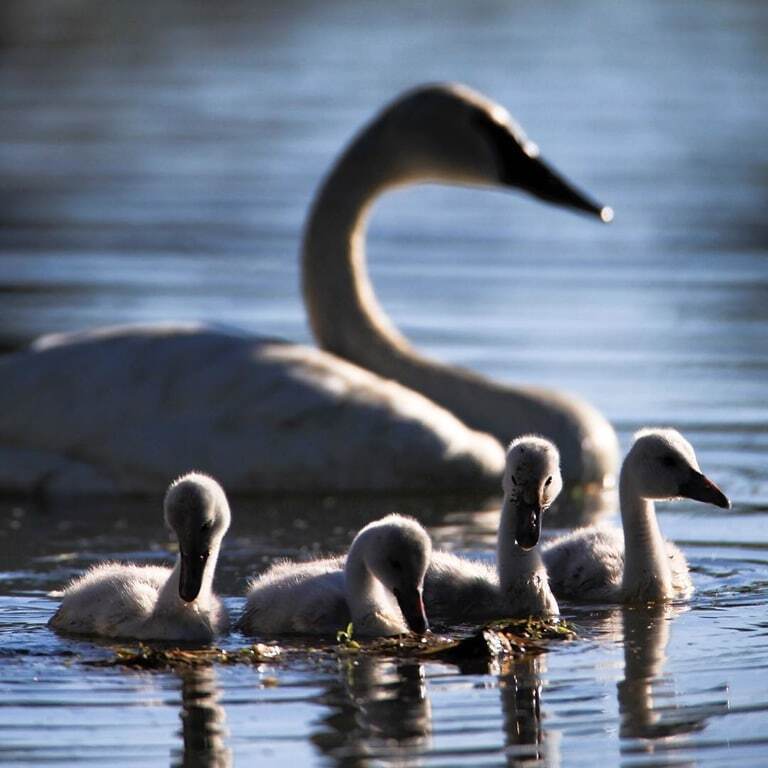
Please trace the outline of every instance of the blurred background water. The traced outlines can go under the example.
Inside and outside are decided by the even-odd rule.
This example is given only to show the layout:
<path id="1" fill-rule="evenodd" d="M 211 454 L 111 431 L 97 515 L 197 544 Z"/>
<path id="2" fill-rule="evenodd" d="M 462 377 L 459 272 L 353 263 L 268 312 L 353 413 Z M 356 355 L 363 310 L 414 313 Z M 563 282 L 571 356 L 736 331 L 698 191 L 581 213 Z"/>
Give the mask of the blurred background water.
<path id="1" fill-rule="evenodd" d="M 70 654 L 103 654 L 91 645 L 57 639 L 44 626 L 56 603 L 45 594 L 88 563 L 105 557 L 168 558 L 157 500 L 110 503 L 109 508 L 5 501 L 0 509 L 0 762 L 223 765 L 232 759 L 293 760 L 298 764 L 594 764 L 760 764 L 768 745 L 768 388 L 768 143 L 768 6 L 760 2 L 499 2 L 244 2 L 5 0 L 0 6 L 0 345 L 10 350 L 45 332 L 119 322 L 195 319 L 229 323 L 260 334 L 311 342 L 300 297 L 297 253 L 301 226 L 314 190 L 343 143 L 385 102 L 419 81 L 464 81 L 507 106 L 552 163 L 617 213 L 610 227 L 510 194 L 426 186 L 391 193 L 375 209 L 369 236 L 370 268 L 382 304 L 419 349 L 502 379 L 553 385 L 582 394 L 609 415 L 625 447 L 632 429 L 661 422 L 681 428 L 696 446 L 703 469 L 726 489 L 736 506 L 730 513 L 684 504 L 663 509 L 662 529 L 685 546 L 699 591 L 689 608 L 664 612 L 572 611 L 584 638 L 538 659 L 482 672 L 390 661 L 206 670 L 189 676 L 85 668 Z M 279 556 L 343 549 L 355 528 L 381 512 L 399 510 L 420 516 L 441 545 L 485 556 L 494 549 L 495 502 L 382 498 L 239 502 L 218 589 L 237 596 L 246 576 Z"/>

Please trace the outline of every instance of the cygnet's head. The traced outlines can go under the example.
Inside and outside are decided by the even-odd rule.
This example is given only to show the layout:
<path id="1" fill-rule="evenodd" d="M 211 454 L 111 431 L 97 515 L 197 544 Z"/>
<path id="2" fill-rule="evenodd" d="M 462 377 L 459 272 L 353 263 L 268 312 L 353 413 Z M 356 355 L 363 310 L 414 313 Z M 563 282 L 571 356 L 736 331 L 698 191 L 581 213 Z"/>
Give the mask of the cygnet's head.
<path id="1" fill-rule="evenodd" d="M 668 428 L 646 428 L 636 433 L 634 442 L 624 461 L 622 475 L 628 473 L 635 490 L 644 498 L 657 500 L 683 497 L 713 504 L 722 508 L 730 508 L 730 501 L 714 483 L 701 473 L 693 447 L 678 431 Z"/>
<path id="2" fill-rule="evenodd" d="M 514 514 L 515 541 L 523 550 L 529 550 L 537 544 L 540 537 L 542 517 L 547 508 L 553 503 L 562 489 L 559 452 L 553 443 L 541 437 L 526 435 L 514 440 L 507 450 L 506 463 L 502 484 L 505 495 L 508 499 Z"/>
<path id="3" fill-rule="evenodd" d="M 172 483 L 166 494 L 164 502 L 164 513 L 167 526 L 174 531 L 178 539 L 181 563 L 181 571 L 179 585 L 179 595 L 186 602 L 193 602 L 200 592 L 205 565 L 213 548 L 218 547 L 230 524 L 230 511 L 226 496 L 220 485 L 210 477 L 200 473 L 191 472 L 181 477 Z"/>
<path id="4" fill-rule="evenodd" d="M 358 537 L 365 537 L 365 562 L 372 574 L 393 594 L 410 629 L 418 634 L 426 632 L 428 625 L 423 599 L 423 588 L 426 572 L 431 559 L 432 545 L 430 537 L 421 525 L 414 519 L 392 514 L 370 524 L 360 531 Z"/>
<path id="5" fill-rule="evenodd" d="M 464 85 L 447 83 L 422 86 L 406 93 L 384 110 L 373 123 L 378 141 L 391 142 L 386 155 L 396 158 L 404 181 L 410 175 L 419 179 L 487 186 L 504 186 L 520 188 L 544 200 L 590 213 L 608 222 L 613 217 L 610 209 L 597 204 L 559 175 L 539 158 L 538 147 L 528 139 L 522 129 L 504 108 Z"/>

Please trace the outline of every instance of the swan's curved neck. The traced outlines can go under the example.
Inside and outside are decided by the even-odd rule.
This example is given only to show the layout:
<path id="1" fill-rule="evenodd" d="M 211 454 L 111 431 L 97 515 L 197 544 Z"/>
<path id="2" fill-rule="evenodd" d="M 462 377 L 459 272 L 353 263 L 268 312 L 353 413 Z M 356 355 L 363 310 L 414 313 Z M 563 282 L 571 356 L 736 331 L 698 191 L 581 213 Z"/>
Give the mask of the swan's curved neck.
<path id="1" fill-rule="evenodd" d="M 380 372 L 401 354 L 413 354 L 405 339 L 399 334 L 377 302 L 366 270 L 365 239 L 368 214 L 375 198 L 385 189 L 407 181 L 408 175 L 399 173 L 379 147 L 375 126 L 360 136 L 340 159 L 322 186 L 312 207 L 304 236 L 302 274 L 304 296 L 312 329 L 321 346 L 368 369 Z"/>
<path id="2" fill-rule="evenodd" d="M 179 596 L 179 584 L 181 572 L 181 555 L 177 556 L 176 562 L 171 574 L 159 594 L 155 612 L 159 612 L 189 605 L 195 605 L 201 608 L 206 608 L 211 600 L 214 576 L 220 548 L 220 542 L 215 542 L 212 546 L 203 571 L 200 591 L 193 603 L 187 603 Z"/>
<path id="3" fill-rule="evenodd" d="M 393 630 L 393 623 L 402 624 L 399 607 L 395 598 L 383 584 L 371 572 L 365 560 L 365 555 L 368 544 L 368 540 L 364 534 L 355 539 L 349 551 L 345 566 L 345 594 L 350 612 L 350 616 L 354 627 L 367 633 L 383 634 Z M 393 631 L 402 631 L 402 627 L 396 626 Z"/>
<path id="4" fill-rule="evenodd" d="M 377 301 L 366 268 L 365 241 L 367 218 L 374 200 L 383 190 L 407 183 L 450 180 L 421 166 L 398 149 L 395 139 L 374 123 L 343 154 L 318 192 L 305 229 L 302 256 L 302 285 L 311 328 L 320 346 L 383 377 L 393 379 L 418 392 L 450 411 L 469 427 L 495 436 L 504 443 L 522 432 L 535 432 L 558 440 L 565 465 L 573 468 L 574 477 L 583 478 L 583 445 L 587 439 L 595 444 L 595 449 L 606 454 L 600 458 L 609 468 L 614 461 L 615 439 L 606 421 L 586 403 L 550 390 L 501 384 L 459 367 L 443 364 L 420 355 L 394 326 Z"/>
<path id="5" fill-rule="evenodd" d="M 505 494 L 501 516 L 497 544 L 497 566 L 499 577 L 499 583 L 502 594 L 506 594 L 517 585 L 530 579 L 532 575 L 539 573 L 545 573 L 545 569 L 538 546 L 526 551 L 518 546 L 515 540 L 515 501 Z"/>
<path id="6" fill-rule="evenodd" d="M 631 471 L 624 466 L 621 472 L 619 486 L 620 503 L 625 545 L 625 559 L 622 589 L 625 599 L 649 601 L 664 599 L 672 596 L 672 578 L 667 556 L 665 543 L 659 528 L 653 501 L 643 497 L 636 487 Z"/>

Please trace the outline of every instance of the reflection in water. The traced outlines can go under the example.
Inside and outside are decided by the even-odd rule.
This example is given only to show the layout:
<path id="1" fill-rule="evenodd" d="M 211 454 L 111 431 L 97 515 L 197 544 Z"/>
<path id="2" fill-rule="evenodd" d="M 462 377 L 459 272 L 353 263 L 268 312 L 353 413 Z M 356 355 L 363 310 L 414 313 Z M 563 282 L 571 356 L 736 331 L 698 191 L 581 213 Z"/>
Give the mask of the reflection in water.
<path id="1" fill-rule="evenodd" d="M 228 768 L 232 762 L 230 749 L 226 746 L 225 739 L 227 735 L 225 710 L 218 703 L 221 695 L 214 667 L 200 667 L 178 671 L 181 680 L 182 708 L 181 712 L 183 749 L 180 755 L 174 754 L 171 761 L 171 766 L 183 766 L 187 768 Z"/>
<path id="2" fill-rule="evenodd" d="M 311 736 L 313 743 L 337 765 L 354 766 L 367 764 L 370 757 L 385 758 L 411 757 L 428 746 L 431 729 L 431 709 L 426 693 L 424 666 L 414 662 L 393 662 L 369 657 L 347 658 L 340 661 L 341 675 L 328 686 L 322 700 L 332 711 L 322 721 L 323 728 Z"/>
<path id="3" fill-rule="evenodd" d="M 504 666 L 501 671 L 500 684 L 501 702 L 503 710 L 506 754 L 510 765 L 529 764 L 540 763 L 547 766 L 556 766 L 560 764 L 559 743 L 559 733 L 552 731 L 547 731 L 542 727 L 541 704 L 542 674 L 546 668 L 546 655 L 525 656 Z"/>
<path id="4" fill-rule="evenodd" d="M 662 747 L 667 737 L 701 731 L 710 716 L 727 712 L 728 702 L 711 702 L 700 705 L 686 705 L 681 703 L 672 678 L 664 677 L 663 670 L 667 657 L 666 652 L 672 620 L 685 609 L 666 605 L 643 607 L 627 607 L 622 610 L 625 666 L 624 679 L 618 683 L 618 695 L 620 718 L 620 735 L 623 739 L 634 738 L 649 740 L 640 749 L 651 754 Z M 630 748 L 622 747 L 622 752 L 636 752 L 638 748 L 634 745 Z"/>

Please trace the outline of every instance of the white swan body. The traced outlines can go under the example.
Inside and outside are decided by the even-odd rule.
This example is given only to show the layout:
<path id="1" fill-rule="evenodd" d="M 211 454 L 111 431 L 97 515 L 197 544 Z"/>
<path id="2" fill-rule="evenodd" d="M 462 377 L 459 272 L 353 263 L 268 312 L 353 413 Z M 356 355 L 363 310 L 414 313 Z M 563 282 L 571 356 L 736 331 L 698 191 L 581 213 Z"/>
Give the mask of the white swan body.
<path id="1" fill-rule="evenodd" d="M 550 589 L 545 568 L 536 546 L 540 535 L 542 514 L 558 495 L 562 487 L 558 451 L 551 442 L 538 437 L 526 436 L 516 440 L 509 446 L 503 480 L 504 498 L 497 544 L 497 571 L 486 564 L 443 552 L 434 552 L 426 577 L 424 595 L 427 612 L 431 620 L 449 623 L 465 623 L 521 616 L 556 616 L 559 612 L 557 602 Z"/>
<path id="2" fill-rule="evenodd" d="M 634 443 L 623 463 L 620 479 L 620 500 L 623 531 L 605 526 L 594 526 L 578 530 L 554 540 L 543 547 L 543 556 L 554 592 L 558 598 L 595 602 L 650 602 L 689 597 L 694 590 L 685 556 L 675 545 L 662 538 L 655 513 L 654 500 L 684 497 L 710 503 L 726 508 L 730 503 L 717 486 L 701 473 L 693 447 L 674 429 L 645 429 L 636 434 Z"/>
<path id="3" fill-rule="evenodd" d="M 364 527 L 354 539 L 347 556 L 302 563 L 286 562 L 275 564 L 250 583 L 244 612 L 238 623 L 240 629 L 249 634 L 333 634 L 352 622 L 355 636 L 389 636 L 414 631 L 422 633 L 428 628 L 422 597 L 424 577 L 431 554 L 431 541 L 422 527 L 414 520 L 396 515 L 389 515 Z"/>
<path id="4" fill-rule="evenodd" d="M 366 216 L 376 195 L 395 185 L 426 181 L 518 187 L 540 198 L 609 219 L 606 210 L 590 201 L 538 160 L 534 146 L 501 107 L 460 86 L 429 86 L 407 94 L 384 110 L 351 144 L 320 189 L 306 228 L 303 251 L 304 294 L 314 332 L 326 352 L 193 324 L 111 329 L 47 337 L 28 350 L 0 358 L 0 488 L 20 492 L 155 492 L 168 476 L 194 464 L 220 478 L 231 492 L 287 490 L 390 490 L 490 488 L 503 467 L 502 442 L 529 430 L 557 441 L 574 484 L 611 483 L 616 463 L 616 435 L 603 417 L 585 403 L 553 391 L 505 386 L 453 367 L 435 363 L 417 355 L 380 310 L 366 275 L 363 244 Z"/>
<path id="5" fill-rule="evenodd" d="M 454 416 L 417 393 L 320 350 L 223 331 L 196 324 L 126 327 L 43 338 L 33 350 L 0 359 L 0 391 L 12 406 L 0 411 L 0 487 L 66 493 L 89 492 L 152 492 L 190 465 L 200 466 L 219 479 L 230 492 L 406 489 L 488 486 L 503 466 L 503 450 L 491 436 L 469 430 Z"/>
<path id="6" fill-rule="evenodd" d="M 230 511 L 224 491 L 211 477 L 191 472 L 170 485 L 164 504 L 166 522 L 178 536 L 180 552 L 174 568 L 114 563 L 99 563 L 65 588 L 61 604 L 49 623 L 54 629 L 68 633 L 149 640 L 208 642 L 228 628 L 227 612 L 212 591 L 212 584 L 221 541 L 230 524 Z"/>

